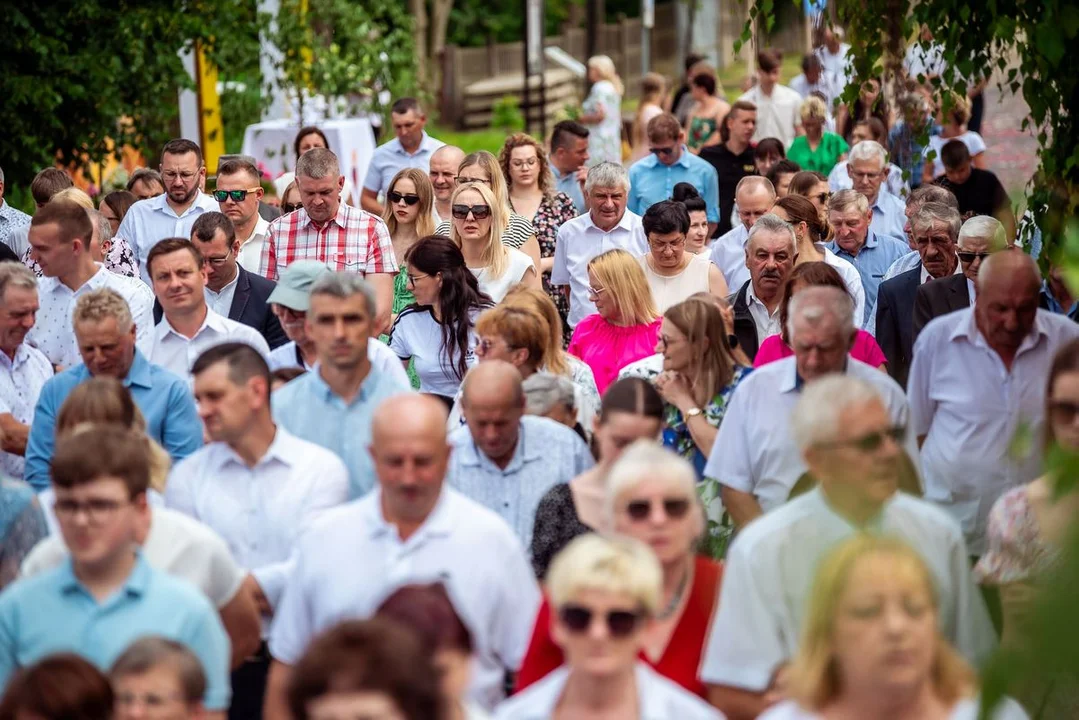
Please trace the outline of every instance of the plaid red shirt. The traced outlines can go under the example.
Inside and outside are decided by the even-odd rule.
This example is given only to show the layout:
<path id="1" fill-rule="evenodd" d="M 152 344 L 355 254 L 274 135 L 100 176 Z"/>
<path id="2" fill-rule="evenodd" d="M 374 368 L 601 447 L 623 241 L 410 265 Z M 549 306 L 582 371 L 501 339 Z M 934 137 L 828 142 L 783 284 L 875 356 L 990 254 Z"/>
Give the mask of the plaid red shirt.
<path id="1" fill-rule="evenodd" d="M 271 221 L 261 256 L 259 274 L 277 282 L 281 270 L 296 260 L 312 259 L 325 262 L 338 271 L 354 272 L 365 275 L 371 273 L 397 273 L 398 267 L 388 230 L 382 219 L 363 210 L 341 203 L 335 217 L 320 227 L 313 222 L 304 209 L 300 209 Z"/>

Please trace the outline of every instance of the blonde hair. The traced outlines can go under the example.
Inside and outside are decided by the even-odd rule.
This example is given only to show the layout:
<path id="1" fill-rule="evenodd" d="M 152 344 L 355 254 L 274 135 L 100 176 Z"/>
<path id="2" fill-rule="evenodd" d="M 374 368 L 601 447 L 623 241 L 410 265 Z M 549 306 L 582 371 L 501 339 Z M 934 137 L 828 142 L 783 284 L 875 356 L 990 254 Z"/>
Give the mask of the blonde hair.
<path id="1" fill-rule="evenodd" d="M 547 322 L 551 330 L 546 339 L 545 364 L 544 371 L 557 375 L 569 376 L 571 370 L 566 353 L 562 346 L 562 323 L 557 309 L 550 297 L 540 289 L 519 284 L 510 289 L 500 305 L 528 308 L 538 312 Z"/>
<path id="2" fill-rule="evenodd" d="M 509 197 L 507 186 L 507 178 L 504 174 L 497 158 L 491 152 L 480 150 L 466 155 L 459 165 L 458 174 L 467 167 L 479 166 L 486 172 L 490 179 L 489 188 L 493 194 L 498 204 L 502 207 L 507 218 L 507 224 L 510 210 Z"/>
<path id="3" fill-rule="evenodd" d="M 512 187 L 512 177 L 510 173 L 511 157 L 513 150 L 522 147 L 531 147 L 535 150 L 538 168 L 537 179 L 537 187 L 546 198 L 553 199 L 554 193 L 554 182 L 546 152 L 542 144 L 529 135 L 522 133 L 515 133 L 507 138 L 501 150 L 498 158 L 507 188 L 507 193 Z"/>
<path id="4" fill-rule="evenodd" d="M 481 257 L 484 267 L 492 279 L 500 278 L 507 268 L 509 254 L 501 239 L 508 224 L 508 213 L 506 208 L 497 202 L 494 192 L 483 183 L 473 182 L 458 186 L 451 197 L 451 205 L 456 204 L 460 195 L 465 192 L 476 191 L 490 208 L 491 224 L 486 246 Z M 463 241 L 457 230 L 457 219 L 451 219 L 450 238 L 460 249 Z"/>
<path id="5" fill-rule="evenodd" d="M 591 532 L 577 537 L 555 556 L 546 577 L 546 587 L 553 606 L 559 608 L 587 590 L 628 595 L 647 615 L 653 615 L 658 611 L 661 600 L 662 572 L 659 563 L 651 549 L 639 541 L 626 537 L 606 537 Z"/>
<path id="6" fill-rule="evenodd" d="M 624 86 L 617 72 L 616 67 L 613 61 L 609 56 L 603 55 L 597 55 L 590 58 L 587 63 L 588 67 L 596 70 L 599 74 L 601 80 L 605 80 L 611 83 L 619 96 L 624 96 Z"/>
<path id="7" fill-rule="evenodd" d="M 417 168 L 405 168 L 398 172 L 391 181 L 387 193 L 393 191 L 397 183 L 403 179 L 411 180 L 415 187 L 416 194 L 419 198 L 419 213 L 415 222 L 416 237 L 420 238 L 435 234 L 435 226 L 432 214 L 433 198 L 433 189 L 428 174 Z M 391 203 L 387 197 L 383 218 L 391 237 L 397 232 L 398 222 Z"/>
<path id="8" fill-rule="evenodd" d="M 607 291 L 617 307 L 623 321 L 628 325 L 643 325 L 651 323 L 659 316 L 647 279 L 639 262 L 628 252 L 618 249 L 614 249 L 601 254 L 588 263 L 587 269 L 594 273 L 602 288 Z"/>
<path id="9" fill-rule="evenodd" d="M 116 320 L 118 328 L 122 333 L 130 330 L 133 324 L 133 320 L 129 306 L 122 296 L 107 287 L 85 293 L 77 299 L 72 318 L 72 327 L 77 326 L 81 322 L 101 322 L 108 318 L 112 318 Z"/>
<path id="10" fill-rule="evenodd" d="M 827 108 L 824 101 L 817 97 L 811 95 L 802 102 L 799 112 L 803 122 L 809 119 L 816 119 L 822 121 L 826 121 L 828 116 Z"/>
<path id="11" fill-rule="evenodd" d="M 899 539 L 860 534 L 842 543 L 827 555 L 818 567 L 813 584 L 799 648 L 790 668 L 788 687 L 791 695 L 807 709 L 818 711 L 830 703 L 843 692 L 842 679 L 834 657 L 833 642 L 840 601 L 848 588 L 855 567 L 859 562 L 872 556 L 887 557 L 897 571 L 905 568 L 927 591 L 935 615 L 939 610 L 939 599 L 930 572 L 921 556 Z M 945 702 L 954 702 L 974 690 L 975 674 L 937 629 L 937 647 L 930 676 L 936 695 Z"/>
<path id="12" fill-rule="evenodd" d="M 60 201 L 74 203 L 88 210 L 94 210 L 95 208 L 93 201 L 87 193 L 80 189 L 75 187 L 68 187 L 56 193 L 49 201 L 54 202 Z"/>
<path id="13" fill-rule="evenodd" d="M 697 476 L 695 469 L 688 461 L 653 440 L 639 439 L 628 446 L 610 468 L 605 479 L 605 493 L 604 502 L 606 521 L 612 525 L 618 510 L 619 499 L 645 481 L 659 479 L 678 489 L 692 505 L 698 509 L 699 530 L 703 530 L 703 509 L 700 504 L 700 498 L 696 490 Z"/>

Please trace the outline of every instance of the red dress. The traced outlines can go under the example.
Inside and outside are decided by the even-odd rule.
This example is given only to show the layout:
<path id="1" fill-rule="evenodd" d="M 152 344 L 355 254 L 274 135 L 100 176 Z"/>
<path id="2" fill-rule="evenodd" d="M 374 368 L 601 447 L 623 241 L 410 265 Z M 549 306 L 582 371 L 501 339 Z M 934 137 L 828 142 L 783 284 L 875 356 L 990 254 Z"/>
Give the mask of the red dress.
<path id="1" fill-rule="evenodd" d="M 680 618 L 659 661 L 654 664 L 643 651 L 639 658 L 663 676 L 702 698 L 706 697 L 706 687 L 698 678 L 699 665 L 718 597 L 723 565 L 708 558 L 698 556 L 695 560 L 695 573 L 688 600 Z M 529 647 L 517 677 L 516 693 L 543 678 L 563 664 L 563 653 L 550 635 L 551 609 L 549 601 L 545 598 L 538 614 Z"/>

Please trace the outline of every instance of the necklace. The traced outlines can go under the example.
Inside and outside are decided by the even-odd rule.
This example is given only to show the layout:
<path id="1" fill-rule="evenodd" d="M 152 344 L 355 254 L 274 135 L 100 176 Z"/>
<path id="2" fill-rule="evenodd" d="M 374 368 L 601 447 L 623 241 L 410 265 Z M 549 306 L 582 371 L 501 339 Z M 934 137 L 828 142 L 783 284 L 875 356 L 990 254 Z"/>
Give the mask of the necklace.
<path id="1" fill-rule="evenodd" d="M 656 616 L 656 620 L 664 620 L 670 618 L 680 603 L 687 585 L 691 572 L 688 566 L 671 598 L 666 607 Z"/>

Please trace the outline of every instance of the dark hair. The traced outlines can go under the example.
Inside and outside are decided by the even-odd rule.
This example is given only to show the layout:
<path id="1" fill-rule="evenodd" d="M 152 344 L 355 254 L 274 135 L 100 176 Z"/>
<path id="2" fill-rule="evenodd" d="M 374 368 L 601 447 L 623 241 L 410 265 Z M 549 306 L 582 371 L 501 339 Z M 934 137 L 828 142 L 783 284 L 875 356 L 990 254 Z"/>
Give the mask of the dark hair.
<path id="1" fill-rule="evenodd" d="M 684 69 L 687 74 L 696 64 L 698 64 L 706 59 L 704 55 L 690 51 L 684 58 Z"/>
<path id="2" fill-rule="evenodd" d="M 729 121 L 734 118 L 735 111 L 752 112 L 756 112 L 757 108 L 755 104 L 749 101 L 743 100 L 739 100 L 732 104 L 729 110 L 720 123 L 719 129 L 721 141 L 725 143 L 730 140 L 730 132 Z"/>
<path id="3" fill-rule="evenodd" d="M 221 361 L 227 364 L 229 381 L 237 385 L 243 384 L 253 378 L 262 378 L 265 382 L 267 399 L 269 395 L 272 378 L 268 364 L 261 354 L 248 344 L 240 342 L 227 342 L 212 347 L 200 354 L 193 364 L 191 372 L 193 378 Z"/>
<path id="4" fill-rule="evenodd" d="M 804 170 L 795 174 L 789 185 L 788 192 L 791 195 L 796 195 L 806 197 L 811 193 L 815 185 L 821 182 L 827 182 L 827 178 L 823 174 L 813 171 Z"/>
<path id="5" fill-rule="evenodd" d="M 796 282 L 800 282 L 806 285 L 817 286 L 832 286 L 840 289 L 850 298 L 850 291 L 839 272 L 823 261 L 805 263 L 794 268 L 784 285 L 779 308 L 779 319 L 781 327 L 781 338 L 789 347 L 789 340 L 787 328 L 789 303 L 792 296 L 792 290 Z"/>
<path id="6" fill-rule="evenodd" d="M 271 386 L 273 382 L 282 382 L 286 384 L 306 373 L 305 369 L 301 367 L 281 367 L 271 372 Z"/>
<path id="7" fill-rule="evenodd" d="M 114 424 L 100 424 L 60 435 L 57 439 L 50 469 L 53 484 L 60 488 L 71 488 L 90 483 L 107 476 L 122 479 L 128 489 L 129 497 L 133 499 L 145 493 L 148 487 L 151 472 L 149 439 L 142 433 Z"/>
<path id="8" fill-rule="evenodd" d="M 793 161 L 784 157 L 777 161 L 770 169 L 766 176 L 772 184 L 774 188 L 778 188 L 778 179 L 781 174 L 795 174 L 801 171 L 801 167 Z"/>
<path id="9" fill-rule="evenodd" d="M 1079 371 L 1079 339 L 1073 339 L 1060 347 L 1055 353 L 1048 374 L 1045 396 L 1045 417 L 1050 419 L 1053 385 L 1061 374 Z M 1045 431 L 1045 449 L 1050 448 L 1056 441 L 1051 422 L 1047 421 Z"/>
<path id="10" fill-rule="evenodd" d="M 703 72 L 695 75 L 691 81 L 691 86 L 701 87 L 708 95 L 714 95 L 716 91 L 716 78 L 710 73 Z"/>
<path id="11" fill-rule="evenodd" d="M 778 138 L 764 138 L 759 141 L 754 149 L 754 158 L 758 160 L 763 159 L 770 155 L 775 155 L 782 159 L 786 157 L 785 149 L 783 143 Z"/>
<path id="12" fill-rule="evenodd" d="M 391 106 L 391 113 L 401 115 L 413 111 L 419 115 L 423 115 L 423 110 L 417 99 L 410 97 L 397 99 Z"/>
<path id="13" fill-rule="evenodd" d="M 425 585 L 408 585 L 398 589 L 385 599 L 376 611 L 375 617 L 384 617 L 402 624 L 414 630 L 431 655 L 444 649 L 456 650 L 468 654 L 472 654 L 474 646 L 472 635 L 458 614 L 445 587 L 441 582 Z"/>
<path id="14" fill-rule="evenodd" d="M 806 223 L 810 242 L 823 242 L 828 233 L 828 227 L 821 219 L 820 214 L 815 206 L 805 196 L 792 194 L 776 200 L 775 206 L 782 208 L 790 218 L 791 224 L 795 225 L 800 222 Z"/>
<path id="15" fill-rule="evenodd" d="M 10 679 L 0 705 L 0 718 L 7 720 L 31 716 L 48 720 L 110 720 L 113 715 L 114 694 L 108 679 L 88 661 L 73 653 L 58 653 L 49 656 L 18 672 Z"/>
<path id="16" fill-rule="evenodd" d="M 157 170 L 150 168 L 139 168 L 132 173 L 127 183 L 126 189 L 131 192 L 137 183 L 155 183 L 159 185 L 164 189 L 164 181 L 160 174 Z"/>
<path id="17" fill-rule="evenodd" d="M 853 124 L 855 128 L 861 125 L 868 126 L 871 133 L 878 143 L 887 148 L 887 144 L 888 131 L 883 121 L 879 118 L 875 116 L 870 117 L 859 120 Z"/>
<path id="18" fill-rule="evenodd" d="M 474 323 L 471 317 L 475 309 L 494 306 L 492 299 L 481 291 L 475 276 L 465 263 L 462 252 L 451 239 L 438 235 L 431 235 L 420 239 L 407 251 L 405 259 L 408 264 L 431 276 L 441 273 L 442 280 L 439 298 L 440 328 L 445 355 L 456 377 L 463 379 L 468 370 L 466 357 L 469 350 L 470 336 Z"/>
<path id="19" fill-rule="evenodd" d="M 665 200 L 653 204 L 645 212 L 642 218 L 642 227 L 647 239 L 652 233 L 665 234 L 677 232 L 684 234 L 688 232 L 690 224 L 688 211 L 683 203 L 671 200 Z"/>
<path id="20" fill-rule="evenodd" d="M 417 635 L 401 624 L 385 618 L 375 618 L 370 620 L 342 622 L 315 638 L 292 670 L 287 691 L 289 707 L 294 720 L 308 720 L 307 706 L 310 702 L 331 693 L 364 692 L 378 693 L 388 695 L 407 720 L 443 720 L 445 704 L 432 658 Z"/>
<path id="21" fill-rule="evenodd" d="M 124 218 L 130 208 L 138 199 L 132 192 L 125 190 L 119 190 L 108 193 L 104 196 L 99 204 L 99 208 L 103 205 L 108 206 L 121 222 Z"/>
<path id="22" fill-rule="evenodd" d="M 31 183 L 30 188 L 33 199 L 40 205 L 48 203 L 55 194 L 74 185 L 73 181 L 66 171 L 53 167 L 48 167 L 38 172 Z"/>
<path id="23" fill-rule="evenodd" d="M 774 49 L 764 49 L 759 52 L 757 57 L 759 69 L 765 72 L 771 72 L 779 68 L 782 63 L 782 53 Z"/>
<path id="24" fill-rule="evenodd" d="M 146 262 L 147 274 L 151 275 L 152 281 L 152 265 L 155 259 L 161 256 L 170 254 L 181 251 L 187 251 L 191 253 L 196 262 L 197 268 L 202 268 L 203 262 L 203 257 L 200 251 L 190 240 L 182 238 L 169 238 L 160 241 L 152 247 L 147 255 Z"/>
<path id="25" fill-rule="evenodd" d="M 300 156 L 300 146 L 302 139 L 309 135 L 316 134 L 322 139 L 326 148 L 330 150 L 330 145 L 324 132 L 316 126 L 305 126 L 300 129 L 294 139 L 294 154 L 298 159 Z"/>
<path id="26" fill-rule="evenodd" d="M 649 381 L 636 377 L 627 377 L 618 380 L 610 385 L 602 396 L 599 415 L 600 423 L 607 421 L 612 413 L 622 412 L 640 415 L 662 421 L 664 417 L 664 404 L 662 398 Z"/>
<path id="27" fill-rule="evenodd" d="M 878 95 L 872 106 L 867 109 L 863 100 L 861 90 L 851 107 L 849 117 L 842 129 L 842 133 L 845 139 L 850 142 L 856 119 L 871 116 L 880 120 L 885 127 L 887 132 L 890 107 L 879 78 L 870 78 L 859 83 L 859 89 L 867 82 L 876 82 L 879 90 Z"/>
<path id="28" fill-rule="evenodd" d="M 560 148 L 567 147 L 572 142 L 571 138 L 586 139 L 589 137 L 589 129 L 576 121 L 568 120 L 557 122 L 553 129 L 550 142 L 551 152 L 553 153 Z"/>
<path id="29" fill-rule="evenodd" d="M 163 147 L 161 153 L 162 162 L 166 154 L 177 155 L 182 155 L 192 153 L 196 154 L 197 164 L 200 168 L 203 164 L 203 156 L 200 146 L 196 143 L 190 140 L 182 138 L 169 140 Z"/>
<path id="30" fill-rule="evenodd" d="M 65 243 L 71 243 L 76 239 L 82 240 L 84 247 L 88 247 L 93 233 L 93 223 L 85 208 L 73 202 L 50 202 L 35 213 L 31 221 L 33 228 L 48 224 L 56 224 L 59 228 L 61 241 Z"/>
<path id="31" fill-rule="evenodd" d="M 216 211 L 207 211 L 198 216 L 192 226 L 191 234 L 192 241 L 197 240 L 201 242 L 212 242 L 218 230 L 224 233 L 227 247 L 231 248 L 236 241 L 236 234 L 235 227 L 231 219 L 223 213 Z"/>
<path id="32" fill-rule="evenodd" d="M 261 180 L 261 175 L 256 165 L 250 160 L 242 156 L 240 157 L 233 157 L 223 161 L 219 164 L 216 175 L 219 177 L 223 175 L 232 175 L 240 173 L 248 173 L 257 185 Z"/>
<path id="33" fill-rule="evenodd" d="M 700 196 L 697 190 L 691 183 L 685 182 L 675 183 L 672 193 L 671 199 L 680 203 L 685 206 L 687 212 L 707 212 L 707 204 Z"/>
<path id="34" fill-rule="evenodd" d="M 125 677 L 140 676 L 159 668 L 167 668 L 177 679 L 183 693 L 185 703 L 191 705 L 201 702 L 205 694 L 207 683 L 206 676 L 200 660 L 187 646 L 174 640 L 159 636 L 147 635 L 133 642 L 114 662 L 109 671 L 110 676 L 114 681 Z"/>
<path id="35" fill-rule="evenodd" d="M 810 69 L 814 68 L 820 71 L 823 67 L 820 59 L 815 53 L 809 53 L 804 55 L 801 62 L 801 68 L 804 73 L 808 73 Z"/>
<path id="36" fill-rule="evenodd" d="M 971 157 L 968 146 L 962 141 L 957 139 L 953 139 L 945 143 L 942 148 L 940 156 L 942 163 L 947 170 L 955 170 L 965 165 L 971 161 Z"/>

